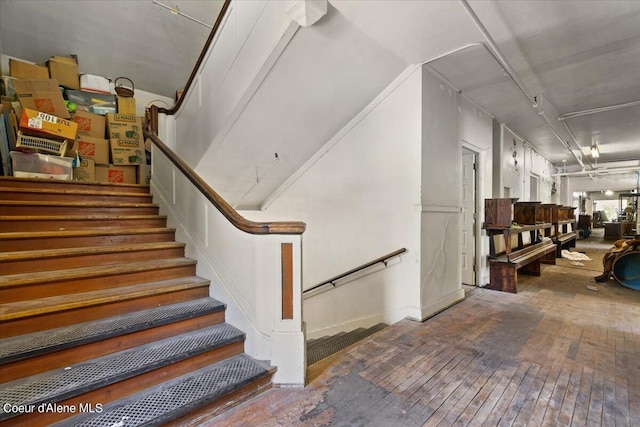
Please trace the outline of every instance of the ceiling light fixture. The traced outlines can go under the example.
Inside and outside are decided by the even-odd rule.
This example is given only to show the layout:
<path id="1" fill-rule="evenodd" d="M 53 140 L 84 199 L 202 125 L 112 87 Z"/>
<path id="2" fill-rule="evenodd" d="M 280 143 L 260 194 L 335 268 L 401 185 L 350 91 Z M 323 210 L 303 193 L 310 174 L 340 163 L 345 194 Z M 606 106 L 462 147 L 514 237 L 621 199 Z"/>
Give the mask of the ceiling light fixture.
<path id="1" fill-rule="evenodd" d="M 598 145 L 594 143 L 591 147 L 591 153 L 592 157 L 597 159 L 598 158 L 600 154 Z"/>
<path id="2" fill-rule="evenodd" d="M 174 15 L 179 15 L 208 28 L 211 29 L 214 27 L 198 19 L 184 13 L 180 11 L 177 5 L 175 7 L 171 7 L 160 2 L 156 0 L 152 0 L 152 3 L 162 7 L 168 10 Z"/>

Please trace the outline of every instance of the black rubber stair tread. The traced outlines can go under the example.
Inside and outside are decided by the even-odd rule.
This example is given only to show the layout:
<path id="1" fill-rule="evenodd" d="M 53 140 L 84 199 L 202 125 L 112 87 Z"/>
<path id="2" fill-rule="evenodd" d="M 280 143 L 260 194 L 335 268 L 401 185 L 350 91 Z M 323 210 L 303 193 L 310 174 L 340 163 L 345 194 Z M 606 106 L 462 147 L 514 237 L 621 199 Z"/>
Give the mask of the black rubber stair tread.
<path id="1" fill-rule="evenodd" d="M 191 332 L 82 362 L 65 368 L 53 370 L 5 383 L 0 390 L 0 402 L 16 405 L 37 405 L 47 402 L 58 402 L 153 370 L 226 345 L 244 340 L 245 334 L 229 324 L 223 323 Z M 0 409 L 0 420 L 11 418 L 16 414 L 6 413 L 2 405 Z"/>
<path id="2" fill-rule="evenodd" d="M 0 364 L 11 362 L 76 346 L 138 331 L 174 322 L 224 310 L 226 308 L 225 304 L 211 298 L 199 299 L 125 314 L 48 330 L 8 338 L 0 339 Z"/>
<path id="3" fill-rule="evenodd" d="M 58 427 L 76 426 L 80 427 L 147 426 L 156 426 L 170 421 L 188 413 L 198 407 L 214 401 L 252 382 L 269 375 L 269 369 L 261 363 L 244 354 L 241 354 L 198 370 L 114 402 L 104 405 L 100 413 L 86 413 L 65 420 L 54 425 Z"/>
<path id="4" fill-rule="evenodd" d="M 367 337 L 387 327 L 388 325 L 380 323 L 366 329 L 360 328 L 350 332 L 314 341 L 313 345 L 307 347 L 307 364 L 310 365 L 317 362 L 338 352 Z"/>
<path id="5" fill-rule="evenodd" d="M 340 342 L 345 340 L 349 340 L 353 336 L 361 332 L 367 330 L 364 328 L 358 328 L 348 332 L 341 332 L 335 335 L 326 337 L 320 340 L 307 347 L 312 348 L 317 346 L 321 346 L 330 345 L 334 342 Z"/>

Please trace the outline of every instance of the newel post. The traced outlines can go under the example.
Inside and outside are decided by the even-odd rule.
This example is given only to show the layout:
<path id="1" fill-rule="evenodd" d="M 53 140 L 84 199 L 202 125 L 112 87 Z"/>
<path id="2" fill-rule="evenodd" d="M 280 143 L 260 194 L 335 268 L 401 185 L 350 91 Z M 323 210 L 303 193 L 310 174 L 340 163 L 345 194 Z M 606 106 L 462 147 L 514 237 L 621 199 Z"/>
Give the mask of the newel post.
<path id="1" fill-rule="evenodd" d="M 279 272 L 279 282 L 274 293 L 274 311 L 273 315 L 274 327 L 272 338 L 271 356 L 272 364 L 278 367 L 274 380 L 275 384 L 303 386 L 305 382 L 306 360 L 306 349 L 302 318 L 302 276 L 301 235 L 285 236 L 279 235 L 277 247 Z"/>

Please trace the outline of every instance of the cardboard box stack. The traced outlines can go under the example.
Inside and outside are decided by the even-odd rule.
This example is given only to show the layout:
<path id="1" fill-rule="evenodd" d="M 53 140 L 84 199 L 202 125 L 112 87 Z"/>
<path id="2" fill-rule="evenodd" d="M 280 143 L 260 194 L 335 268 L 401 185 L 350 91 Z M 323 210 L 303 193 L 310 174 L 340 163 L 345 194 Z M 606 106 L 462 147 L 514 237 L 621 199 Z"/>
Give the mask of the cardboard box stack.
<path id="1" fill-rule="evenodd" d="M 84 181 L 133 183 L 149 184 L 150 171 L 143 138 L 143 119 L 136 116 L 136 106 L 134 97 L 121 97 L 111 92 L 109 80 L 103 77 L 91 75 L 79 75 L 77 58 L 73 55 L 68 57 L 52 56 L 42 65 L 10 59 L 9 66 L 10 76 L 2 76 L 2 109 L 15 118 L 9 128 L 7 145 L 10 150 L 22 151 L 22 153 L 11 153 L 9 161 L 18 169 L 29 167 L 28 176 L 38 176 L 34 168 L 48 172 L 47 177 L 70 180 L 73 163 L 73 179 Z M 37 162 L 33 160 L 28 151 L 41 152 Z"/>

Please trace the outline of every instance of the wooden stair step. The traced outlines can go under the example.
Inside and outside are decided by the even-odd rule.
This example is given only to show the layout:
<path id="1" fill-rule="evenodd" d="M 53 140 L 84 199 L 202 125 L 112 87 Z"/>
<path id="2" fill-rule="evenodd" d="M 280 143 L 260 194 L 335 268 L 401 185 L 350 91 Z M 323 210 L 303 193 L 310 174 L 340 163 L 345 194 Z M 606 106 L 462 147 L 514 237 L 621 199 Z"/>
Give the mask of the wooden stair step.
<path id="1" fill-rule="evenodd" d="M 109 288 L 77 293 L 2 304 L 0 308 L 0 337 L 4 338 L 91 320 L 199 298 L 208 297 L 210 281 L 193 275 L 191 276 L 114 288 Z"/>
<path id="2" fill-rule="evenodd" d="M 41 215 L 37 216 L 0 216 L 0 232 L 30 232 L 83 229 L 116 228 L 120 227 L 125 228 L 162 227 L 166 226 L 166 216 L 156 215 Z"/>
<path id="3" fill-rule="evenodd" d="M 81 247 L 86 246 L 112 245 L 138 243 L 175 241 L 175 229 L 162 227 L 160 228 L 144 228 L 83 230 L 47 231 L 28 233 L 30 232 L 16 232 L 0 233 L 0 252 L 4 251 L 9 252 L 30 250 Z"/>
<path id="4" fill-rule="evenodd" d="M 0 199 L 20 201 L 76 201 L 88 199 L 95 201 L 107 201 L 131 203 L 152 203 L 152 196 L 148 193 L 139 193 L 133 192 L 129 193 L 114 191 L 104 191 L 78 190 L 27 188 L 14 188 L 0 187 Z"/>
<path id="5" fill-rule="evenodd" d="M 117 316 L 108 317 L 89 322 L 84 322 L 10 338 L 0 339 L 0 364 L 5 364 L 11 362 L 49 353 L 80 344 L 97 341 L 103 338 L 129 333 L 191 317 L 195 317 L 207 313 L 225 311 L 226 305 L 212 298 L 202 298 L 200 299 L 138 311 Z"/>
<path id="6" fill-rule="evenodd" d="M 0 252 L 0 274 L 6 275 L 39 271 L 48 271 L 82 267 L 114 264 L 127 261 L 132 262 L 137 261 L 184 257 L 185 243 L 169 242 L 146 243 L 119 245 L 37 250 L 9 252 Z"/>
<path id="7" fill-rule="evenodd" d="M 149 186 L 145 185 L 116 183 L 87 182 L 83 181 L 69 181 L 45 179 L 29 178 L 0 177 L 0 187 L 17 188 L 31 188 L 62 189 L 71 189 L 98 192 L 105 191 L 110 192 L 145 193 L 149 193 Z"/>
<path id="8" fill-rule="evenodd" d="M 194 408 L 205 406 L 208 414 L 216 413 L 214 406 L 221 407 L 229 394 L 239 391 L 249 394 L 249 386 L 262 391 L 267 387 L 274 370 L 242 354 L 176 378 L 162 385 L 153 387 L 120 400 L 112 402 L 104 406 L 101 414 L 82 414 L 61 422 L 58 426 L 115 426 L 123 419 L 127 420 L 127 426 L 150 425 L 165 425 L 169 422 L 173 422 L 177 425 L 184 425 L 183 416 L 187 419 Z"/>
<path id="9" fill-rule="evenodd" d="M 68 215 L 75 214 L 96 215 L 105 214 L 128 215 L 136 214 L 149 215 L 157 215 L 159 212 L 159 206 L 151 203 L 123 203 L 80 201 L 69 201 L 65 202 L 53 201 L 28 201 L 0 200 L 0 215 L 8 216 L 13 215 Z"/>
<path id="10" fill-rule="evenodd" d="M 61 367 L 135 346 L 224 322 L 226 305 L 211 298 L 198 299 L 95 320 L 32 333 L 10 338 L 0 339 L 0 378 L 4 381 L 11 381 L 26 376 Z"/>
<path id="11" fill-rule="evenodd" d="M 119 287 L 156 280 L 160 280 L 195 275 L 196 260 L 182 257 L 175 258 L 84 267 L 61 270 L 24 273 L 0 276 L 0 299 L 3 303 L 50 297 L 56 295 L 70 294 L 95 289 Z"/>
<path id="12" fill-rule="evenodd" d="M 225 322 L 193 332 L 153 342 L 36 375 L 5 383 L 0 390 L 0 401 L 18 405 L 38 405 L 43 403 L 56 402 L 62 405 L 78 404 L 86 402 L 98 402 L 105 403 L 137 392 L 183 374 L 189 371 L 189 365 L 210 364 L 242 351 L 242 344 L 245 334 Z M 0 421 L 15 417 L 16 413 L 5 413 L 4 406 L 0 408 Z M 29 414 L 36 417 L 38 422 L 43 422 L 46 417 L 41 414 Z M 29 423 L 29 415 L 21 417 L 20 421 Z M 225 352 L 227 346 L 233 350 Z M 70 414 L 62 414 L 65 419 Z M 192 357 L 198 361 L 192 362 Z M 48 421 L 57 418 L 53 416 Z"/>

